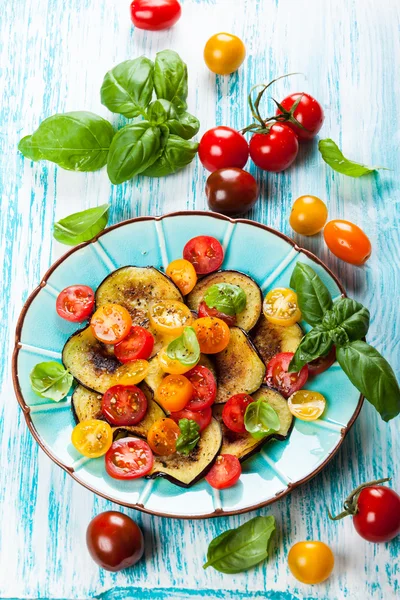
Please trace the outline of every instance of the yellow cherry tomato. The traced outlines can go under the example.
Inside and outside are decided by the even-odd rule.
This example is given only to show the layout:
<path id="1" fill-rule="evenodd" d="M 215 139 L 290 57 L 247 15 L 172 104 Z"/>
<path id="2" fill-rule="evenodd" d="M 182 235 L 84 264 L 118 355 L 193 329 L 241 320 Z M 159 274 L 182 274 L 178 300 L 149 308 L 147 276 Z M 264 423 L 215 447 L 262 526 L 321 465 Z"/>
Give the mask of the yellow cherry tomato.
<path id="1" fill-rule="evenodd" d="M 166 273 L 172 280 L 179 289 L 183 295 L 189 294 L 195 286 L 197 282 L 197 275 L 193 265 L 188 261 L 184 259 L 178 259 L 171 262 L 166 269 Z"/>
<path id="2" fill-rule="evenodd" d="M 122 365 L 115 371 L 114 376 L 115 381 L 114 385 L 123 385 L 127 386 L 131 385 L 135 385 L 141 382 L 147 376 L 149 369 L 149 362 L 142 359 L 138 359 Z"/>
<path id="3" fill-rule="evenodd" d="M 212 72 L 221 75 L 227 75 L 234 72 L 240 67 L 244 60 L 246 55 L 246 49 L 244 44 L 240 38 L 232 34 L 222 32 L 212 36 L 206 43 L 204 51 L 204 59 L 207 66 Z"/>
<path id="4" fill-rule="evenodd" d="M 106 422 L 102 420 L 91 419 L 83 421 L 76 425 L 72 432 L 71 439 L 73 446 L 83 455 L 90 458 L 96 458 L 106 454 L 113 442 L 113 433 L 110 425 Z"/>
<path id="5" fill-rule="evenodd" d="M 156 421 L 150 428 L 147 435 L 147 440 L 150 447 L 154 453 L 161 456 L 165 456 L 173 454 L 176 452 L 176 442 L 180 434 L 180 428 L 171 418 L 165 418 Z"/>
<path id="6" fill-rule="evenodd" d="M 294 291 L 287 288 L 275 288 L 268 293 L 264 300 L 263 307 L 263 311 L 264 315 L 268 321 L 274 324 L 284 326 L 290 326 L 301 320 L 301 313 L 298 307 L 297 295 Z"/>
<path id="7" fill-rule="evenodd" d="M 289 220 L 290 225 L 295 232 L 303 235 L 310 236 L 315 235 L 323 229 L 328 217 L 328 211 L 324 202 L 316 196 L 305 195 L 298 198 L 293 205 Z"/>
<path id="8" fill-rule="evenodd" d="M 185 373 L 191 370 L 195 365 L 195 364 L 190 365 L 190 366 L 182 364 L 179 360 L 175 359 L 171 359 L 166 352 L 166 347 L 159 351 L 158 357 L 159 363 L 162 369 L 166 373 L 180 375 Z"/>
<path id="9" fill-rule="evenodd" d="M 330 575 L 334 566 L 334 556 L 332 550 L 325 543 L 318 541 L 297 542 L 290 550 L 288 557 L 288 562 L 289 568 L 295 578 L 302 583 L 311 584 L 316 584 L 325 581 Z"/>
<path id="10" fill-rule="evenodd" d="M 302 389 L 291 395 L 288 400 L 288 407 L 292 415 L 304 421 L 312 421 L 318 419 L 323 413 L 326 407 L 326 400 L 324 396 L 318 392 Z"/>
<path id="11" fill-rule="evenodd" d="M 213 317 L 203 317 L 196 320 L 193 324 L 199 344 L 201 353 L 212 354 L 220 352 L 227 347 L 230 339 L 230 330 L 227 324 L 219 318 Z"/>
<path id="12" fill-rule="evenodd" d="M 185 327 L 191 325 L 193 321 L 193 316 L 189 308 L 181 302 L 172 300 L 154 302 L 149 309 L 149 316 L 151 325 L 160 333 L 176 337 L 180 335 Z"/>
<path id="13" fill-rule="evenodd" d="M 156 390 L 155 395 L 156 401 L 166 410 L 172 412 L 177 412 L 183 409 L 189 402 L 193 394 L 193 387 L 190 381 L 182 375 L 167 375 L 162 381 Z"/>

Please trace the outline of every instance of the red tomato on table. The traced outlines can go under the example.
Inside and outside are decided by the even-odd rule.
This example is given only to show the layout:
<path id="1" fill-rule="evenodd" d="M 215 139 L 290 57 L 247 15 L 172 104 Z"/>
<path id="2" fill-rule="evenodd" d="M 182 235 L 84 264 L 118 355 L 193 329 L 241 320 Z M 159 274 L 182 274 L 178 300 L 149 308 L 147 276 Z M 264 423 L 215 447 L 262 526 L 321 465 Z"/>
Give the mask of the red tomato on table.
<path id="1" fill-rule="evenodd" d="M 178 0 L 133 0 L 130 7 L 131 13 L 131 18 L 133 23 L 137 28 L 146 30 L 155 31 L 166 29 L 171 27 L 178 21 L 181 16 L 181 6 Z"/>
<path id="2" fill-rule="evenodd" d="M 241 133 L 229 127 L 223 126 L 218 126 L 207 131 L 201 138 L 198 151 L 200 160 L 205 168 L 211 172 L 225 168 L 237 168 L 242 169 L 245 165 L 248 159 L 249 153 L 249 149 L 247 141 Z"/>
<path id="3" fill-rule="evenodd" d="M 324 113 L 322 108 L 318 101 L 310 95 L 306 93 L 295 93 L 288 96 L 280 103 L 282 107 L 288 111 L 291 110 L 296 101 L 300 99 L 299 103 L 293 114 L 294 118 L 306 129 L 303 129 L 297 125 L 288 121 L 285 124 L 293 130 L 301 141 L 310 140 L 314 138 L 322 127 L 324 120 Z M 282 114 L 280 109 L 278 107 L 276 114 Z"/>
<path id="4" fill-rule="evenodd" d="M 297 156 L 299 147 L 297 135 L 294 132 L 286 123 L 276 123 L 270 127 L 269 133 L 257 133 L 252 136 L 249 146 L 251 159 L 260 168 L 266 171 L 276 172 L 280 172 L 286 169 L 293 163 Z"/>

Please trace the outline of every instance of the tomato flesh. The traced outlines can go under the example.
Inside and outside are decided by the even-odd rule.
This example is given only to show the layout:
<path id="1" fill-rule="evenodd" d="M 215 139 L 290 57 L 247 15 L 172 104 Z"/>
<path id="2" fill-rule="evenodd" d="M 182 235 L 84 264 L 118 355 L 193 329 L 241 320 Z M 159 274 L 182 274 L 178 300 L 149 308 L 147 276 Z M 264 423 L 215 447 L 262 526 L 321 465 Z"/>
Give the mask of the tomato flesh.
<path id="1" fill-rule="evenodd" d="M 274 324 L 285 326 L 290 326 L 301 320 L 301 313 L 298 307 L 298 302 L 296 293 L 294 291 L 287 288 L 276 288 L 267 293 L 263 303 L 263 312 L 266 319 Z"/>
<path id="2" fill-rule="evenodd" d="M 64 319 L 71 322 L 82 322 L 90 316 L 93 310 L 95 297 L 93 290 L 89 286 L 83 285 L 73 285 L 75 286 L 70 286 L 61 291 L 56 300 L 56 310 L 59 316 Z"/>
<path id="3" fill-rule="evenodd" d="M 84 456 L 91 458 L 97 458 L 105 454 L 111 446 L 113 437 L 112 430 L 109 424 L 102 420 L 96 419 L 89 419 L 79 422 L 74 428 L 72 432 L 71 439 L 73 446 Z"/>
<path id="4" fill-rule="evenodd" d="M 147 435 L 147 440 L 154 453 L 161 456 L 167 456 L 176 453 L 176 443 L 180 433 L 179 427 L 173 419 L 168 418 L 157 420 L 150 428 Z"/>
<path id="5" fill-rule="evenodd" d="M 228 315 L 219 311 L 215 308 L 208 307 L 204 300 L 199 304 L 198 313 L 199 318 L 206 317 L 215 317 L 223 321 L 230 327 L 235 326 L 237 321 L 237 315 Z"/>
<path id="6" fill-rule="evenodd" d="M 194 411 L 187 408 L 180 411 L 171 413 L 169 417 L 173 420 L 179 425 L 179 420 L 183 419 L 194 420 L 199 426 L 200 432 L 204 430 L 210 423 L 212 418 L 212 411 L 209 407 L 199 411 Z"/>
<path id="7" fill-rule="evenodd" d="M 173 26 L 178 21 L 181 16 L 181 6 L 178 0 L 133 0 L 130 7 L 132 21 L 135 26 L 140 29 L 153 31 L 157 31 L 169 28 Z"/>
<path id="8" fill-rule="evenodd" d="M 196 320 L 193 324 L 199 344 L 201 353 L 212 354 L 218 353 L 225 349 L 228 346 L 230 338 L 230 331 L 228 326 L 225 321 L 215 317 L 204 317 Z"/>
<path id="9" fill-rule="evenodd" d="M 189 308 L 182 302 L 171 300 L 161 301 L 155 302 L 150 306 L 149 315 L 151 325 L 159 332 L 163 334 L 178 337 L 186 326 L 190 326 L 193 321 L 193 316 Z"/>
<path id="10" fill-rule="evenodd" d="M 90 322 L 91 329 L 95 337 L 100 341 L 106 344 L 116 344 L 129 334 L 132 326 L 132 318 L 125 308 L 117 304 L 110 303 L 99 307 L 93 315 Z"/>
<path id="11" fill-rule="evenodd" d="M 242 471 L 240 462 L 237 457 L 229 454 L 221 454 L 216 461 L 206 476 L 206 480 L 210 486 L 216 489 L 223 489 L 228 488 L 236 484 L 240 477 Z"/>
<path id="12" fill-rule="evenodd" d="M 154 347 L 154 337 L 148 330 L 140 326 L 133 326 L 127 336 L 120 342 L 114 345 L 114 353 L 118 360 L 124 364 L 139 359 L 143 359 L 147 360 L 151 355 Z"/>
<path id="13" fill-rule="evenodd" d="M 271 126 L 269 133 L 257 133 L 252 136 L 249 146 L 251 159 L 260 168 L 266 171 L 275 172 L 280 172 L 286 169 L 293 163 L 297 156 L 299 146 L 297 136 L 287 124 L 277 123 Z"/>
<path id="14" fill-rule="evenodd" d="M 107 421 L 116 426 L 128 426 L 137 424 L 143 419 L 147 411 L 147 401 L 146 397 L 140 388 L 133 386 L 126 386 L 118 385 L 112 387 L 103 395 L 102 402 L 102 412 Z"/>
<path id="15" fill-rule="evenodd" d="M 357 501 L 358 511 L 353 517 L 353 523 L 356 530 L 361 537 L 371 542 L 388 542 L 400 534 L 400 497 L 393 489 L 383 486 L 370 486 L 362 490 L 359 495 Z"/>
<path id="16" fill-rule="evenodd" d="M 156 390 L 155 395 L 156 400 L 166 411 L 175 412 L 181 410 L 186 407 L 192 396 L 193 392 L 193 387 L 189 379 L 183 375 L 171 375 L 166 376 L 162 381 Z"/>
<path id="17" fill-rule="evenodd" d="M 246 433 L 246 429 L 244 423 L 244 418 L 247 407 L 254 400 L 251 396 L 245 393 L 241 393 L 233 396 L 228 400 L 224 406 L 222 413 L 222 420 L 227 428 L 237 433 Z"/>
<path id="18" fill-rule="evenodd" d="M 295 392 L 301 389 L 307 381 L 308 377 L 308 366 L 306 365 L 297 373 L 288 373 L 288 368 L 294 353 L 286 352 L 288 353 L 279 353 L 271 359 L 267 365 L 266 382 L 268 386 L 277 389 L 286 399 Z"/>
<path id="19" fill-rule="evenodd" d="M 191 398 L 186 406 L 187 409 L 195 412 L 204 410 L 212 405 L 215 400 L 217 392 L 217 385 L 214 377 L 211 371 L 202 365 L 198 365 L 185 374 L 188 380 L 189 380 L 192 386 L 193 390 Z"/>
<path id="20" fill-rule="evenodd" d="M 301 97 L 301 99 L 294 113 L 295 119 L 306 129 L 303 129 L 297 125 L 288 121 L 286 123 L 296 134 L 299 139 L 303 141 L 313 139 L 322 127 L 324 120 L 324 112 L 319 102 L 310 95 L 306 93 L 294 93 L 287 97 L 280 103 L 282 107 L 288 111 L 290 111 L 295 102 Z M 277 109 L 276 115 L 281 114 L 280 109 Z"/>
<path id="21" fill-rule="evenodd" d="M 191 239 L 186 244 L 183 251 L 183 257 L 192 264 L 197 274 L 203 275 L 218 270 L 222 264 L 224 256 L 223 248 L 218 240 L 212 237 L 202 235 Z"/>
<path id="22" fill-rule="evenodd" d="M 336 219 L 329 222 L 325 225 L 324 232 L 324 239 L 330 251 L 341 260 L 357 266 L 361 266 L 367 261 L 371 254 L 372 250 L 371 242 L 364 232 L 356 225 L 348 221 Z"/>
<path id="23" fill-rule="evenodd" d="M 192 263 L 184 259 L 178 259 L 171 262 L 166 269 L 166 273 L 172 280 L 179 289 L 183 296 L 190 293 L 197 283 L 197 275 Z"/>
<path id="24" fill-rule="evenodd" d="M 114 478 L 123 480 L 128 479 L 133 479 L 145 476 L 149 473 L 153 466 L 153 455 L 149 446 L 145 441 L 137 438 L 127 437 L 114 442 L 108 451 L 105 457 L 105 464 L 108 475 Z"/>
<path id="25" fill-rule="evenodd" d="M 247 141 L 243 135 L 230 127 L 220 126 L 209 130 L 201 138 L 198 151 L 200 160 L 205 168 L 212 172 L 220 169 L 231 168 L 237 168 L 242 169 L 245 165 L 248 159 L 249 153 L 249 147 Z"/>

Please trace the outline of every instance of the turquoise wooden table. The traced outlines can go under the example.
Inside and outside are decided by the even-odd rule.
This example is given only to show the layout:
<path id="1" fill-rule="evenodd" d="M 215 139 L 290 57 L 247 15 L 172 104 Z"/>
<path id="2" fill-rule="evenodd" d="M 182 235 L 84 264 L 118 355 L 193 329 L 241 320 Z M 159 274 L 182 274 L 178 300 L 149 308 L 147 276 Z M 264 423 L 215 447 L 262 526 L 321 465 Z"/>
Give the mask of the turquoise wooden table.
<path id="1" fill-rule="evenodd" d="M 219 123 L 241 128 L 249 119 L 245 98 L 251 86 L 287 72 L 303 73 L 275 85 L 274 94 L 279 97 L 290 91 L 309 91 L 321 101 L 327 114 L 322 134 L 337 141 L 348 156 L 365 163 L 384 165 L 392 170 L 357 180 L 334 173 L 321 159 L 315 145 L 301 148 L 297 165 L 281 175 L 260 173 L 251 167 L 261 186 L 261 200 L 249 217 L 292 235 L 287 219 L 294 199 L 303 194 L 315 194 L 327 202 L 331 216 L 348 218 L 363 227 L 373 243 L 373 255 L 364 269 L 345 265 L 329 254 L 320 236 L 309 239 L 294 237 L 299 244 L 315 252 L 339 276 L 349 293 L 370 307 L 373 318 L 368 340 L 385 354 L 400 376 L 398 297 L 399 292 L 400 102 L 397 86 L 400 69 L 400 3 L 396 0 L 183 0 L 183 18 L 173 29 L 155 34 L 132 29 L 129 18 L 129 0 L 0 0 L 1 162 L 0 263 L 2 267 L 0 308 L 1 456 L 0 483 L 0 594 L 2 598 L 75 598 L 181 600 L 266 598 L 275 600 L 310 599 L 391 599 L 400 596 L 399 540 L 388 545 L 369 545 L 355 534 L 350 518 L 333 525 L 326 517 L 326 504 L 337 511 L 345 494 L 362 481 L 391 475 L 395 486 L 400 487 L 399 456 L 400 447 L 399 420 L 385 425 L 367 403 L 338 454 L 318 477 L 258 514 L 274 514 L 280 527 L 274 553 L 266 564 L 244 574 L 229 576 L 201 569 L 209 541 L 216 535 L 247 520 L 249 515 L 203 521 L 167 520 L 125 510 L 141 524 L 146 536 L 146 556 L 135 568 L 115 575 L 99 570 L 87 554 L 84 540 L 87 524 L 97 512 L 116 507 L 76 484 L 40 450 L 28 431 L 12 390 L 10 367 L 15 325 L 21 306 L 50 264 L 67 249 L 52 240 L 52 222 L 74 211 L 111 201 L 111 224 L 136 215 L 156 215 L 181 209 L 206 209 L 204 186 L 207 175 L 198 161 L 177 175 L 157 180 L 141 178 L 117 187 L 110 184 L 104 171 L 88 174 L 65 172 L 47 163 L 31 164 L 15 151 L 19 139 L 37 127 L 40 120 L 56 112 L 84 109 L 110 116 L 100 103 L 99 90 L 104 73 L 118 62 L 144 54 L 151 57 L 164 48 L 176 49 L 189 65 L 189 110 L 201 118 L 201 132 Z M 288 572 L 286 558 L 291 544 L 304 539 L 320 539 L 330 544 L 337 558 L 334 573 L 324 585 L 301 586 Z M 237 34 L 246 42 L 248 57 L 238 73 L 226 78 L 212 76 L 203 63 L 202 49 L 210 34 L 226 30 Z"/>

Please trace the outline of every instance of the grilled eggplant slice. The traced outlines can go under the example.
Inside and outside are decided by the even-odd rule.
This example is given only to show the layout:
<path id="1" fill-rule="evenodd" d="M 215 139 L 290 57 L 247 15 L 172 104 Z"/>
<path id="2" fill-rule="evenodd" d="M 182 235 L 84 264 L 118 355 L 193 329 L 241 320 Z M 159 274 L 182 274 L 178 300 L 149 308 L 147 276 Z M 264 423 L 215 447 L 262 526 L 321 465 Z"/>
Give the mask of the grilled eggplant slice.
<path id="1" fill-rule="evenodd" d="M 162 380 L 167 374 L 163 370 L 160 365 L 158 356 L 154 356 L 149 362 L 150 366 L 148 374 L 144 381 L 153 393 L 154 394 L 156 390 L 162 381 Z M 203 354 L 202 353 L 198 364 L 202 365 L 208 368 L 213 374 L 216 379 L 216 373 L 214 365 L 209 357 Z"/>
<path id="2" fill-rule="evenodd" d="M 304 335 L 302 328 L 297 324 L 285 327 L 270 323 L 263 314 L 250 335 L 251 338 L 266 365 L 276 354 L 283 352 L 295 352 L 301 341 Z"/>
<path id="3" fill-rule="evenodd" d="M 239 434 L 232 431 L 225 426 L 222 420 L 222 414 L 223 406 L 213 406 L 213 415 L 220 423 L 222 430 L 223 439 L 221 453 L 227 453 L 235 456 L 242 461 L 259 451 L 266 442 L 272 439 L 283 440 L 287 438 L 291 430 L 293 421 L 293 417 L 288 408 L 286 399 L 277 392 L 271 389 L 266 386 L 262 386 L 252 397 L 257 400 L 261 397 L 267 398 L 266 400 L 278 414 L 280 419 L 280 427 L 279 431 L 268 436 L 261 440 L 256 440 L 249 433 Z"/>
<path id="4" fill-rule="evenodd" d="M 264 380 L 266 368 L 264 363 L 249 337 L 243 330 L 238 327 L 232 327 L 230 330 L 230 340 L 226 349 L 221 352 L 214 355 L 214 359 L 217 377 L 218 388 L 215 403 L 217 404 L 226 402 L 232 396 L 239 393 L 244 393 L 251 394 L 260 388 Z"/>
<path id="5" fill-rule="evenodd" d="M 222 270 L 202 278 L 196 285 L 191 293 L 187 296 L 187 304 L 191 310 L 197 311 L 200 303 L 204 300 L 204 296 L 208 288 L 212 285 L 219 283 L 226 283 L 240 286 L 246 294 L 246 309 L 237 315 L 237 326 L 249 332 L 256 324 L 260 316 L 261 312 L 263 299 L 261 291 L 257 283 L 246 274 L 232 270 Z"/>

